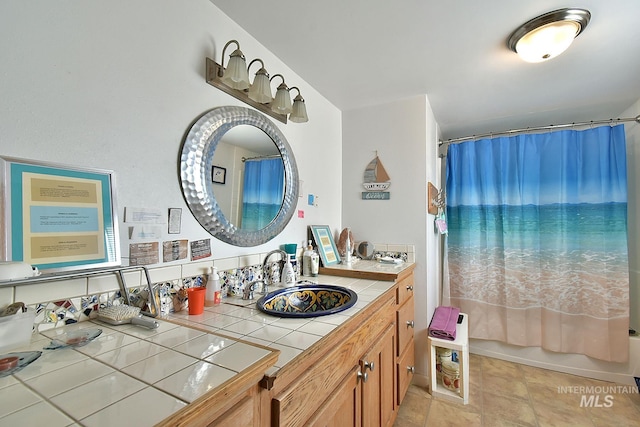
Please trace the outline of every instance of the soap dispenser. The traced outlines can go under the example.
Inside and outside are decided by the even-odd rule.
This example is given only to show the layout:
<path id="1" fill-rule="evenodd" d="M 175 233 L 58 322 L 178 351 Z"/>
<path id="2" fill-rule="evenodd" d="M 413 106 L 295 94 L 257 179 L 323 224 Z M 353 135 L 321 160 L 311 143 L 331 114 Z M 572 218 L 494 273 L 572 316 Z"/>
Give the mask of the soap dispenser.
<path id="1" fill-rule="evenodd" d="M 352 255 L 353 249 L 351 246 L 351 232 L 349 228 L 347 228 L 347 236 L 345 244 L 345 256 L 344 263 L 349 267 L 352 263 Z"/>
<path id="2" fill-rule="evenodd" d="M 220 279 L 216 267 L 212 267 L 207 282 L 205 294 L 205 306 L 212 306 L 219 305 L 221 301 L 221 290 Z"/>
<path id="3" fill-rule="evenodd" d="M 311 276 L 312 274 L 312 262 L 313 248 L 310 240 L 309 239 L 308 244 L 308 245 L 306 249 L 303 254 L 303 260 L 302 264 L 303 270 L 303 276 Z"/>
<path id="4" fill-rule="evenodd" d="M 290 287 L 295 285 L 296 278 L 291 261 L 291 254 L 287 254 L 287 258 L 286 262 L 282 271 L 282 276 L 281 283 L 283 287 Z"/>

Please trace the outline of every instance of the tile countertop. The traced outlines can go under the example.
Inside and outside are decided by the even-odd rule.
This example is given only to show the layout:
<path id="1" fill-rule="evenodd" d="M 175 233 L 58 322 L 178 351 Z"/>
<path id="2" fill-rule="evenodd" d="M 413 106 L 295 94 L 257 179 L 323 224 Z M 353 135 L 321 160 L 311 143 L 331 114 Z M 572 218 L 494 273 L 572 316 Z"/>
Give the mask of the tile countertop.
<path id="1" fill-rule="evenodd" d="M 354 306 L 338 314 L 304 319 L 281 318 L 262 313 L 255 306 L 256 300 L 247 301 L 237 297 L 228 297 L 220 306 L 206 307 L 202 315 L 190 315 L 185 311 L 158 318 L 160 328 L 151 330 L 131 325 L 112 326 L 98 321 L 83 322 L 43 332 L 34 336 L 29 346 L 10 351 L 42 351 L 41 357 L 12 375 L 0 377 L 0 389 L 4 397 L 0 403 L 0 423 L 4 425 L 93 426 L 121 425 L 123 415 L 128 424 L 144 426 L 156 424 L 201 396 L 214 391 L 224 383 L 258 364 L 277 359 L 265 365 L 266 375 L 272 375 L 393 286 L 394 282 L 385 275 L 382 280 L 332 275 L 321 275 L 310 279 L 314 282 L 344 286 L 357 292 L 358 300 Z M 78 329 L 102 329 L 102 334 L 85 346 L 43 350 L 53 339 Z M 406 263 L 400 266 L 388 265 L 396 275 L 414 265 Z M 375 269 L 371 262 L 360 261 L 362 270 Z"/>

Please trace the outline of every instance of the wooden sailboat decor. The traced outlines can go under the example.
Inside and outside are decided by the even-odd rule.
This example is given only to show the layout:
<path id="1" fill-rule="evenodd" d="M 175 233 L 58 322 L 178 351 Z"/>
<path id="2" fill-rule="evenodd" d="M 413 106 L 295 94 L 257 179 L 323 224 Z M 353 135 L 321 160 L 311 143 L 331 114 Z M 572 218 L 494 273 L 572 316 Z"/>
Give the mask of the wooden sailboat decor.
<path id="1" fill-rule="evenodd" d="M 391 183 L 389 176 L 376 153 L 375 158 L 366 166 L 364 173 L 363 185 L 366 191 L 362 193 L 362 200 L 390 200 L 390 193 L 385 191 L 388 189 Z"/>

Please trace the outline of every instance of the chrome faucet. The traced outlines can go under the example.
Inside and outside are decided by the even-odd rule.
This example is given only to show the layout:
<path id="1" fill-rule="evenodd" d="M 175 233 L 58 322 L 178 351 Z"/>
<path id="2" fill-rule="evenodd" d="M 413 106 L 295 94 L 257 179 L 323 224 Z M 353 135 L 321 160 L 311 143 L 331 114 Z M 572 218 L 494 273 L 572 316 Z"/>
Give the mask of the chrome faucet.
<path id="1" fill-rule="evenodd" d="M 267 268 L 270 257 L 275 254 L 280 254 L 281 258 L 279 262 L 278 272 L 279 272 L 278 278 L 282 277 L 281 276 L 285 261 L 288 255 L 285 251 L 278 249 L 271 251 L 265 256 L 262 267 L 263 275 L 263 279 L 254 281 L 246 285 L 243 290 L 242 300 L 250 300 L 254 298 L 253 294 L 256 283 L 263 283 L 262 292 L 265 296 L 268 292 L 269 285 L 273 285 L 275 283 L 274 278 L 275 275 L 270 273 Z"/>
<path id="2" fill-rule="evenodd" d="M 264 285 L 264 281 L 262 280 L 257 280 L 248 284 L 244 287 L 243 292 L 242 299 L 245 300 L 251 300 L 255 297 L 253 296 L 254 290 L 254 288 L 256 284 L 262 282 L 263 284 L 263 290 L 265 294 L 267 293 L 266 289 L 267 289 L 266 285 Z"/>
<path id="3" fill-rule="evenodd" d="M 280 258 L 278 270 L 278 280 L 280 280 L 282 272 L 284 267 L 285 261 L 288 257 L 288 254 L 284 251 L 280 249 L 276 249 L 269 252 L 265 257 L 262 268 L 263 274 L 263 282 L 265 287 L 275 284 L 274 276 L 267 268 L 268 263 L 271 256 L 275 254 L 280 254 Z"/>

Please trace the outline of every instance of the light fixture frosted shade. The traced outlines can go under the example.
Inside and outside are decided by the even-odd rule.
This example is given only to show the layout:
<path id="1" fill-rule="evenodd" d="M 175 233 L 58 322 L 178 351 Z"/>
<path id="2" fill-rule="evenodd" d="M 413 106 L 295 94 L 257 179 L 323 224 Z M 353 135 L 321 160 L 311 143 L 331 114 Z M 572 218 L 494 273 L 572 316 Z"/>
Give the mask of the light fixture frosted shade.
<path id="1" fill-rule="evenodd" d="M 271 102 L 273 99 L 271 92 L 270 80 L 266 71 L 263 67 L 256 74 L 253 83 L 249 89 L 248 96 L 253 100 L 262 104 Z"/>
<path id="2" fill-rule="evenodd" d="M 296 123 L 301 123 L 308 122 L 308 117 L 304 100 L 299 94 L 294 98 L 291 115 L 290 113 L 289 120 Z"/>
<path id="3" fill-rule="evenodd" d="M 281 114 L 287 114 L 291 113 L 292 109 L 292 104 L 289 92 L 289 90 L 285 84 L 281 84 L 278 88 L 274 99 L 271 105 L 272 111 Z"/>
<path id="4" fill-rule="evenodd" d="M 221 80 L 225 85 L 234 89 L 243 90 L 249 88 L 250 85 L 246 62 L 244 56 L 238 48 L 230 55 L 230 59 L 228 64 Z"/>
<path id="5" fill-rule="evenodd" d="M 517 43 L 515 48 L 518 54 L 523 60 L 533 63 L 545 61 L 559 55 L 567 49 L 572 43 L 581 28 L 579 23 L 572 21 L 561 21 L 541 26 L 531 31 L 523 36 Z"/>

